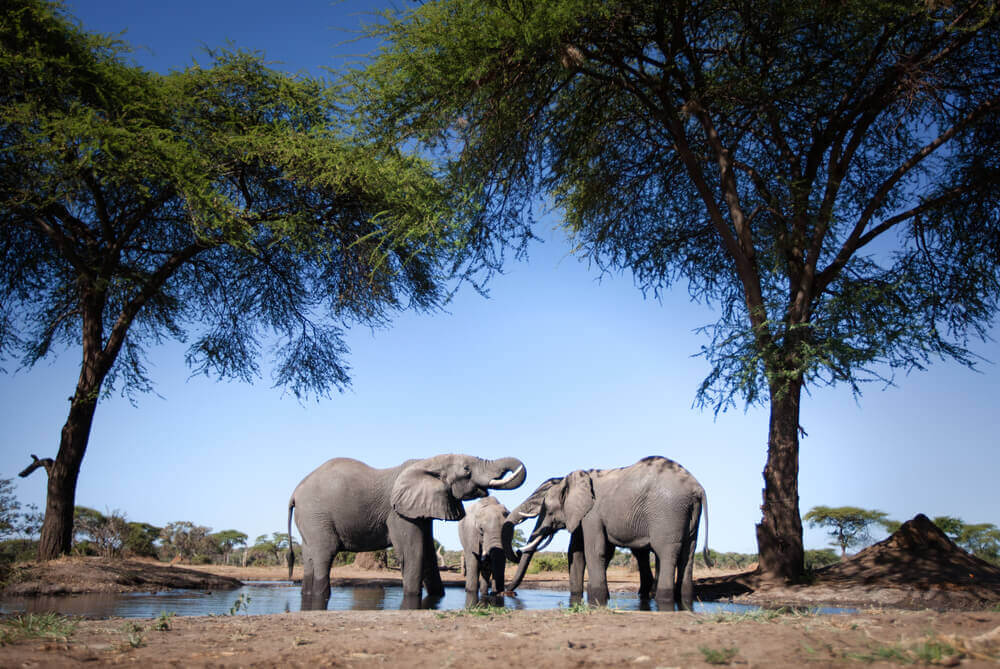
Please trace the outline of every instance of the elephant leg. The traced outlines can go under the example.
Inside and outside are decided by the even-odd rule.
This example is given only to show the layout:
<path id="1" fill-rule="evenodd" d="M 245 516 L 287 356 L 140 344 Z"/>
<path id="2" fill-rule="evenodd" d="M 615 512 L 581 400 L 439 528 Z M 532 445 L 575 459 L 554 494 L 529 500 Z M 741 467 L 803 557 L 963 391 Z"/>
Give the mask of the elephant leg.
<path id="1" fill-rule="evenodd" d="M 422 519 L 422 549 L 421 564 L 422 580 L 428 596 L 439 597 L 444 595 L 444 589 L 437 561 L 437 555 L 432 534 L 432 519 Z"/>
<path id="2" fill-rule="evenodd" d="M 584 575 L 586 563 L 585 554 L 583 543 L 583 534 L 581 529 L 577 529 L 571 536 L 567 554 L 569 569 L 569 576 L 570 592 L 571 596 L 582 596 L 583 591 Z"/>
<path id="3" fill-rule="evenodd" d="M 680 610 L 693 610 L 694 592 L 693 569 L 697 543 L 697 533 L 685 540 L 678 555 L 677 572 L 678 583 L 675 584 L 675 600 Z"/>
<path id="4" fill-rule="evenodd" d="M 673 610 L 675 601 L 675 577 L 679 555 L 682 547 L 682 543 L 676 542 L 663 542 L 652 547 L 658 558 L 655 598 L 660 610 Z"/>
<path id="5" fill-rule="evenodd" d="M 650 548 L 642 548 L 640 549 L 632 549 L 632 553 L 638 569 L 640 580 L 639 590 L 638 594 L 641 599 L 649 599 L 653 593 L 654 585 L 654 581 L 649 562 L 650 552 Z"/>
<path id="6" fill-rule="evenodd" d="M 314 609 L 325 609 L 330 596 L 330 569 L 334 558 L 338 552 L 338 544 L 329 542 L 312 542 L 308 544 L 303 543 L 303 554 L 304 572 L 301 593 L 305 608 Z"/>
<path id="7" fill-rule="evenodd" d="M 391 513 L 387 523 L 390 540 L 396 552 L 401 565 L 404 598 L 414 596 L 419 600 L 421 592 L 421 583 L 423 579 L 424 539 L 422 530 L 424 525 L 429 524 L 430 520 L 424 519 L 413 520 Z"/>
<path id="8" fill-rule="evenodd" d="M 607 553 L 611 546 L 607 541 L 603 531 L 592 531 L 585 534 L 584 548 L 586 563 L 591 566 L 588 572 L 588 586 L 587 590 L 588 602 L 594 605 L 603 606 L 607 604 L 609 597 L 606 572 L 604 565 L 608 562 Z"/>
<path id="9" fill-rule="evenodd" d="M 464 555 L 465 567 L 465 588 L 466 592 L 478 592 L 480 573 L 480 564 L 478 556 L 474 553 L 466 551 Z"/>

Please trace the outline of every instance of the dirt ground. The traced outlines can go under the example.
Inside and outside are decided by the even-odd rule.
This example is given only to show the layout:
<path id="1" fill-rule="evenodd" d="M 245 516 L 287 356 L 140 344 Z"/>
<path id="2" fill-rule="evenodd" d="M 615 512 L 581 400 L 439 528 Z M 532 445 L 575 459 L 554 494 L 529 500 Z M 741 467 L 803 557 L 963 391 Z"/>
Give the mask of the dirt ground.
<path id="1" fill-rule="evenodd" d="M 752 573 L 696 572 L 697 598 L 812 606 L 829 603 L 859 605 L 858 613 L 831 615 L 783 610 L 736 615 L 617 611 L 605 608 L 571 607 L 545 611 L 490 608 L 453 611 L 316 611 L 266 615 L 90 620 L 76 621 L 73 629 L 48 638 L 19 638 L 13 616 L 0 621 L 0 667 L 42 667 L 122 665 L 204 667 L 334 666 L 447 667 L 471 664 L 540 667 L 697 667 L 713 665 L 792 667 L 931 665 L 973 667 L 1000 665 L 1000 569 L 969 557 L 917 517 L 890 538 L 837 565 L 818 571 L 811 584 L 791 586 L 765 583 Z M 188 585 L 200 576 L 253 580 L 286 579 L 287 571 L 278 568 L 176 567 L 139 562 L 111 569 L 99 560 L 74 558 L 22 568 L 18 576 L 22 592 L 41 583 L 58 588 L 57 579 L 104 589 L 141 589 L 143 575 L 160 584 L 172 575 Z M 334 587 L 361 582 L 399 584 L 399 572 L 334 568 Z M 636 590 L 639 577 L 626 570 L 609 571 L 611 590 Z M 530 575 L 526 586 L 568 588 L 565 573 Z M 451 571 L 442 574 L 447 587 L 461 587 L 462 575 Z"/>

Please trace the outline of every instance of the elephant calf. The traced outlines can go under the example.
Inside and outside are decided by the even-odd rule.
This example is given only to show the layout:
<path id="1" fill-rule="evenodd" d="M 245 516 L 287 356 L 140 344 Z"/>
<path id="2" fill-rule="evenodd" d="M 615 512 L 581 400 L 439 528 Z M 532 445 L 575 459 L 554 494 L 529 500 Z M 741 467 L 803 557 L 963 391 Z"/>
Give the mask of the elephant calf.
<path id="1" fill-rule="evenodd" d="M 488 460 L 466 455 L 448 454 L 417 460 L 410 460 L 394 468 L 376 469 L 351 458 L 331 459 L 306 476 L 293 492 L 288 507 L 288 527 L 290 544 L 293 515 L 302 540 L 304 568 L 302 586 L 303 608 L 325 608 L 330 594 L 330 569 L 334 558 L 339 551 L 373 551 L 393 546 L 401 563 L 404 597 L 420 597 L 422 584 L 430 595 L 442 595 L 443 589 L 433 544 L 432 519 L 459 520 L 465 515 L 461 501 L 485 497 L 490 489 L 515 489 L 523 483 L 526 473 L 523 463 L 515 458 Z M 288 562 L 290 579 L 295 555 L 290 550 Z"/>
<path id="2" fill-rule="evenodd" d="M 539 543 L 562 528 L 572 533 L 568 550 L 571 594 L 580 595 L 583 590 L 584 566 L 588 567 L 588 598 L 592 603 L 605 604 L 608 598 L 606 570 L 616 546 L 631 548 L 640 567 L 640 597 L 648 597 L 655 586 L 655 598 L 661 606 L 677 604 L 684 609 L 691 609 L 693 602 L 693 565 L 701 513 L 705 512 L 706 526 L 705 560 L 709 562 L 707 542 L 707 500 L 704 489 L 686 469 L 665 457 L 647 457 L 628 467 L 606 470 L 575 471 L 564 477 L 550 479 L 541 484 L 531 496 L 510 513 L 503 530 L 504 549 L 510 560 L 519 560 L 512 547 L 513 528 L 528 517 L 539 517 L 523 553 L 511 589 L 518 586 Z M 649 551 L 656 555 L 657 574 L 654 580 L 649 567 Z"/>
<path id="3" fill-rule="evenodd" d="M 506 559 L 502 542 L 502 529 L 509 512 L 495 497 L 489 496 L 470 506 L 464 518 L 459 521 L 459 536 L 462 546 L 466 577 L 465 588 L 467 592 L 479 594 L 480 586 L 478 582 L 482 581 L 482 595 L 505 593 L 504 574 Z"/>

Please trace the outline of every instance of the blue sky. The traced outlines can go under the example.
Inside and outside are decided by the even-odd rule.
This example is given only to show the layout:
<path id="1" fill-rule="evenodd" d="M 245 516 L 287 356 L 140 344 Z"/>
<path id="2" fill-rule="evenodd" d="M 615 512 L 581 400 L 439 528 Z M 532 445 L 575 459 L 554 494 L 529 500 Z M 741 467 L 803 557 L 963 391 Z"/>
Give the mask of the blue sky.
<path id="1" fill-rule="evenodd" d="M 716 417 L 692 406 L 695 390 L 710 369 L 696 354 L 707 339 L 694 330 L 715 320 L 713 309 L 690 303 L 682 284 L 658 300 L 644 299 L 628 275 L 605 277 L 573 256 L 554 215 L 538 228 L 546 243 L 531 246 L 528 262 L 514 263 L 491 282 L 489 300 L 465 289 L 445 311 L 433 315 L 401 314 L 387 330 L 354 329 L 348 335 L 353 386 L 329 399 L 301 403 L 263 379 L 252 386 L 193 376 L 183 365 L 183 344 L 169 344 L 152 350 L 150 370 L 157 392 L 139 398 L 137 407 L 116 395 L 100 403 L 77 491 L 77 503 L 101 510 L 123 510 L 130 519 L 161 525 L 178 519 L 255 536 L 284 528 L 288 496 L 302 478 L 329 457 L 353 456 L 379 467 L 441 452 L 462 452 L 484 457 L 519 456 L 528 466 L 528 480 L 522 488 L 497 495 L 511 509 L 546 478 L 582 468 L 626 466 L 651 453 L 665 455 L 685 465 L 708 490 L 710 547 L 723 551 L 756 551 L 754 524 L 759 521 L 767 423 L 766 409 L 732 410 Z M 894 388 L 871 385 L 857 403 L 847 388 L 815 389 L 803 401 L 800 492 L 802 512 L 818 504 L 875 507 L 902 521 L 920 512 L 1000 524 L 1000 496 L 995 494 L 1000 404 L 998 365 L 984 362 L 980 374 L 944 361 L 925 371 L 898 378 Z M 322 74 L 321 67 L 337 68 L 369 48 L 365 43 L 343 44 L 364 19 L 369 3 L 292 0 L 285 2 L 70 0 L 66 5 L 88 30 L 124 34 L 141 66 L 162 71 L 182 67 L 229 39 L 237 46 L 258 49 L 288 70 Z M 6 363 L 7 374 L 0 374 L 0 478 L 14 477 L 30 461 L 28 453 L 54 457 L 78 369 L 79 353 L 74 348 L 25 371 Z M 44 506 L 44 474 L 16 480 L 19 499 Z M 451 549 L 458 549 L 457 523 L 435 522 L 435 536 Z M 993 341 L 973 347 L 985 359 L 1000 362 L 1000 345 Z M 825 547 L 825 533 L 806 528 L 806 547 Z M 565 533 L 551 548 L 565 548 Z"/>

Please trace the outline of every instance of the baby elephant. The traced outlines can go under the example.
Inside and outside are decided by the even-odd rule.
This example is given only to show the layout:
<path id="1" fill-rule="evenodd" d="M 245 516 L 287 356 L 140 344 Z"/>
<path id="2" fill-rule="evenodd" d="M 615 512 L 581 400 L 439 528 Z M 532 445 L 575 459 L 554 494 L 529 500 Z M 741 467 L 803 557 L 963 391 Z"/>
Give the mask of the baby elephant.
<path id="1" fill-rule="evenodd" d="M 505 593 L 504 574 L 506 559 L 502 542 L 502 528 L 510 512 L 496 498 L 489 496 L 467 507 L 465 517 L 459 521 L 459 536 L 462 544 L 466 578 L 466 592 L 479 594 L 479 585 L 481 580 L 483 596 L 501 594 Z"/>

